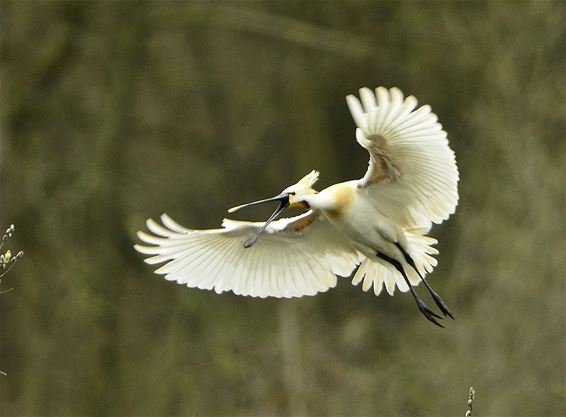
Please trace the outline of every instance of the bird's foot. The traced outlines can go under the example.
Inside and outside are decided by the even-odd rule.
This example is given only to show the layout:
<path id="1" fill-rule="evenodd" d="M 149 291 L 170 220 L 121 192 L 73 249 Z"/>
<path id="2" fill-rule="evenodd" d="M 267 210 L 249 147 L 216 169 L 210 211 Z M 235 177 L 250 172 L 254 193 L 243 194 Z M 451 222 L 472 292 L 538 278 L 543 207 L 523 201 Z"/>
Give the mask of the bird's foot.
<path id="1" fill-rule="evenodd" d="M 451 311 L 439 295 L 435 292 L 431 290 L 430 294 L 438 307 L 445 316 L 449 316 L 450 318 L 454 320 L 453 312 Z"/>
<path id="2" fill-rule="evenodd" d="M 425 303 L 420 300 L 417 300 L 417 305 L 419 309 L 427 319 L 436 325 L 440 327 L 445 327 L 436 320 L 438 319 L 442 321 L 443 317 L 437 314 L 428 307 Z"/>

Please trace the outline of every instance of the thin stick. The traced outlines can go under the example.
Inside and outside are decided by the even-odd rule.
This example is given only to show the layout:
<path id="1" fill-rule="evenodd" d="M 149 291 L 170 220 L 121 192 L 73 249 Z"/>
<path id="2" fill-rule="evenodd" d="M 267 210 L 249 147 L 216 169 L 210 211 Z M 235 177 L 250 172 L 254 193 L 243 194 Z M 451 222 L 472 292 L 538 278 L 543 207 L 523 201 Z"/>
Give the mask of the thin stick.
<path id="1" fill-rule="evenodd" d="M 470 387 L 469 392 L 468 406 L 469 408 L 465 415 L 467 417 L 472 417 L 472 411 L 473 401 L 475 397 L 475 391 L 473 387 Z"/>

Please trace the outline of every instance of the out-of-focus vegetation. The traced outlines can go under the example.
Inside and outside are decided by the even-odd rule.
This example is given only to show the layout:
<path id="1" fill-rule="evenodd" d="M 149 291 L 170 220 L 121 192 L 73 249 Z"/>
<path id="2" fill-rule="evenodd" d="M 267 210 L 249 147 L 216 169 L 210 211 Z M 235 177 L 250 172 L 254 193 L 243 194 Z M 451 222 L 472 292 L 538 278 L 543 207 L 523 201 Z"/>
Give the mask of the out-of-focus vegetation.
<path id="1" fill-rule="evenodd" d="M 4 276 L 10 271 L 17 261 L 23 257 L 23 251 L 19 251 L 14 254 L 13 255 L 11 250 L 5 248 L 6 242 L 12 237 L 15 230 L 15 227 L 12 223 L 6 230 L 2 237 L 0 241 L 0 283 L 2 282 L 1 279 Z M 4 290 L 0 289 L 0 293 L 10 291 L 10 289 Z"/>
<path id="2" fill-rule="evenodd" d="M 311 1 L 263 2 L 51 2 L 1 1 L 1 224 L 17 223 L 19 231 L 14 240 L 28 255 L 11 275 L 14 292 L 0 296 L 0 365 L 9 375 L 0 379 L 0 415 L 48 415 L 295 415 L 462 415 L 470 384 L 478 394 L 473 415 L 565 415 L 565 247 L 564 206 L 565 154 L 564 1 L 427 2 Z M 321 170 L 321 186 L 364 175 L 368 154 L 356 144 L 344 96 L 363 86 L 397 86 L 432 106 L 449 135 L 461 171 L 460 202 L 456 215 L 432 232 L 440 241 L 439 266 L 430 279 L 457 314 L 442 330 L 425 321 L 409 295 L 375 297 L 341 279 L 337 288 L 325 294 L 295 300 L 253 299 L 191 290 L 156 277 L 131 247 L 146 217 L 167 212 L 182 224 L 197 228 L 217 227 L 227 207 L 278 192 L 314 167 Z M 259 210 L 249 215 L 263 220 L 268 212 Z"/>

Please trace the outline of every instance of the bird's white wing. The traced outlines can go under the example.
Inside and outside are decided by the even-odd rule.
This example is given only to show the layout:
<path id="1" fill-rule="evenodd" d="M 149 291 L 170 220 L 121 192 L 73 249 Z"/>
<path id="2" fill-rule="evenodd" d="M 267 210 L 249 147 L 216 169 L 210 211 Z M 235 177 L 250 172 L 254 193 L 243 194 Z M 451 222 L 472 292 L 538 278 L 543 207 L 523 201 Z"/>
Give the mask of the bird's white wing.
<path id="1" fill-rule="evenodd" d="M 459 177 L 454 154 L 449 146 L 446 133 L 429 106 L 425 105 L 415 110 L 418 101 L 412 96 L 405 98 L 399 89 L 379 87 L 374 92 L 367 88 L 360 89 L 361 102 L 353 95 L 347 96 L 347 103 L 357 127 L 356 134 L 357 141 L 370 153 L 369 168 L 365 175 L 358 183 L 358 187 L 367 189 L 369 195 L 375 202 L 378 209 L 401 225 L 407 227 L 429 229 L 432 222 L 439 223 L 448 218 L 455 210 L 458 200 L 457 182 Z"/>
<path id="2" fill-rule="evenodd" d="M 137 237 L 150 246 L 134 245 L 137 251 L 150 256 L 144 261 L 149 264 L 166 263 L 155 271 L 169 280 L 201 289 L 214 290 L 218 293 L 232 290 L 235 294 L 262 297 L 297 297 L 316 294 L 335 286 L 337 280 L 335 274 L 348 277 L 359 261 L 360 256 L 340 234 L 318 213 L 310 211 L 300 216 L 282 219 L 272 222 L 254 245 L 244 249 L 244 242 L 258 231 L 264 224 L 224 219 L 222 229 L 204 230 L 192 230 L 182 227 L 165 214 L 161 216 L 162 226 L 150 219 L 146 223 L 151 235 L 140 230 Z"/>

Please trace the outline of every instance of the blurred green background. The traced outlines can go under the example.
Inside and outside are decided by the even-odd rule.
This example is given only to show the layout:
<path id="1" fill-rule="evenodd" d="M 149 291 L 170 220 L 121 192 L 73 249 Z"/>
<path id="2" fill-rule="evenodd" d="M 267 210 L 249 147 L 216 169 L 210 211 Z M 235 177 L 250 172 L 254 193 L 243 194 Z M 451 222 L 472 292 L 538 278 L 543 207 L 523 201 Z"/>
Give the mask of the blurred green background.
<path id="1" fill-rule="evenodd" d="M 0 378 L 0 414 L 4 416 L 167 416 L 396 416 L 464 416 L 469 385 L 476 387 L 475 416 L 566 415 L 565 286 L 565 67 L 564 1 L 425 2 L 313 1 L 242 2 L 159 2 L 1 1 L 1 151 L 0 227 L 16 224 L 16 235 L 7 246 L 27 253 L 0 285 L 14 291 L 0 295 L 0 366 L 9 376 Z M 439 265 L 430 280 L 455 311 L 457 319 L 442 330 L 425 321 L 408 294 L 376 297 L 341 279 L 337 288 L 319 296 L 292 300 L 256 299 L 191 290 L 158 278 L 131 247 L 146 218 L 166 212 L 186 227 L 217 228 L 228 207 L 279 192 L 313 168 L 322 171 L 318 188 L 364 175 L 368 155 L 354 140 L 354 127 L 343 98 L 361 87 L 396 86 L 432 106 L 449 135 L 461 171 L 460 202 L 456 215 L 431 233 L 440 240 Z M 238 217 L 265 219 L 269 207 Z"/>

